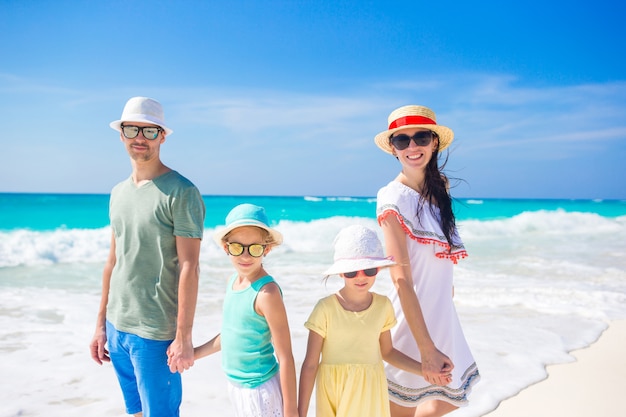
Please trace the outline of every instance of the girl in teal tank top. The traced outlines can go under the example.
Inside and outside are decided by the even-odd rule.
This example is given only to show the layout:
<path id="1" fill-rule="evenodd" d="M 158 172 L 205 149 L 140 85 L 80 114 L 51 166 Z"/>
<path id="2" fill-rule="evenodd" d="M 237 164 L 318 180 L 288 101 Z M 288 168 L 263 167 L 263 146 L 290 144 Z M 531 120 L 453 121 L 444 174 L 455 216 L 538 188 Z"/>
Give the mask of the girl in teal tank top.
<path id="1" fill-rule="evenodd" d="M 297 417 L 296 379 L 289 327 L 281 290 L 273 278 L 264 269 L 262 261 L 272 248 L 282 243 L 282 236 L 277 230 L 270 228 L 264 208 L 250 204 L 244 204 L 234 207 L 226 218 L 226 227 L 215 234 L 214 239 L 229 257 L 236 272 L 229 280 L 224 303 L 221 333 L 206 343 L 194 349 L 195 360 L 222 350 L 222 367 L 229 382 L 229 395 L 238 417 L 257 417 L 274 416 Z"/>

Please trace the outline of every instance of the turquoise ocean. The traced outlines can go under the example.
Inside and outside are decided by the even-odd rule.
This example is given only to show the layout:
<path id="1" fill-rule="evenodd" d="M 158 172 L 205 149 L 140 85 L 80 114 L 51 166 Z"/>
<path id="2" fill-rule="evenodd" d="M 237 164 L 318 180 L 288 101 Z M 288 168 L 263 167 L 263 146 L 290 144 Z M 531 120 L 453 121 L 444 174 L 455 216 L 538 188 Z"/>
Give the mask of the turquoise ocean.
<path id="1" fill-rule="evenodd" d="M 459 228 L 469 256 L 455 267 L 455 303 L 483 378 L 470 396 L 470 405 L 450 416 L 482 416 L 496 407 L 499 402 L 546 377 L 545 365 L 573 361 L 570 351 L 591 345 L 614 319 L 626 319 L 626 201 L 588 200 L 515 200 L 474 198 L 454 201 Z M 88 345 L 92 337 L 100 294 L 100 277 L 109 246 L 108 195 L 40 194 L 0 194 L 0 371 L 0 417 L 27 416 L 124 416 L 123 402 L 110 364 L 99 366 L 89 358 Z M 322 281 L 321 273 L 332 261 L 332 239 L 341 228 L 358 222 L 379 232 L 375 217 L 376 197 L 320 197 L 204 196 L 207 212 L 201 255 L 200 289 L 193 340 L 197 345 L 214 336 L 219 330 L 225 281 L 232 270 L 227 258 L 210 238 L 231 208 L 244 201 L 264 206 L 274 226 L 283 233 L 286 241 L 265 259 L 266 268 L 280 282 L 288 312 L 295 360 L 298 370 L 305 353 L 307 332 L 303 324 L 317 300 L 339 289 L 339 280 Z M 184 375 L 183 417 L 232 415 L 220 367 L 220 358 L 218 354 L 199 361 Z M 381 272 L 373 289 L 383 294 L 393 290 L 387 272 Z"/>

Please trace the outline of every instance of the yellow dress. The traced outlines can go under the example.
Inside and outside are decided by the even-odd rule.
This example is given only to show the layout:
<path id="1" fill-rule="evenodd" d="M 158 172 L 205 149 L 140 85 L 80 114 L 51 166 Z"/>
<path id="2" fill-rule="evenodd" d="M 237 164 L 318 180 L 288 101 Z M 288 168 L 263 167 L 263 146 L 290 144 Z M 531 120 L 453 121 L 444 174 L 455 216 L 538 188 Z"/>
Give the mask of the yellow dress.
<path id="1" fill-rule="evenodd" d="M 316 381 L 316 417 L 358 417 L 369 416 L 386 417 L 390 415 L 387 383 L 380 348 L 379 338 L 381 333 L 392 328 L 396 322 L 392 304 L 386 296 L 374 293 L 371 305 L 365 311 L 355 312 L 344 310 L 334 294 L 324 298 L 318 302 L 304 326 L 323 337 L 322 357 L 318 370 Z"/>

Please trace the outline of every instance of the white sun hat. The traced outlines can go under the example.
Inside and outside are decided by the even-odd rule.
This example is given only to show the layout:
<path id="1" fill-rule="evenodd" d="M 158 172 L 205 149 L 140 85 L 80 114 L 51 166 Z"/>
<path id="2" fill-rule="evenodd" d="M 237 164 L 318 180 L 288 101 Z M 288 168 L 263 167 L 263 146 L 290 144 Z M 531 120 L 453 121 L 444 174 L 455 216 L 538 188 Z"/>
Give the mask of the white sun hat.
<path id="1" fill-rule="evenodd" d="M 161 127 L 165 132 L 166 136 L 172 134 L 173 130 L 167 127 L 165 123 L 164 113 L 162 105 L 157 100 L 146 97 L 134 97 L 128 100 L 123 110 L 121 118 L 110 123 L 110 127 L 117 131 L 121 132 L 121 124 L 125 122 L 136 122 L 154 124 Z"/>
<path id="2" fill-rule="evenodd" d="M 396 264 L 391 257 L 385 257 L 382 245 L 376 233 L 369 228 L 359 225 L 352 225 L 341 230 L 336 237 L 334 241 L 334 264 L 324 272 L 325 276 L 363 270 L 371 268 L 381 268 L 390 266 Z"/>

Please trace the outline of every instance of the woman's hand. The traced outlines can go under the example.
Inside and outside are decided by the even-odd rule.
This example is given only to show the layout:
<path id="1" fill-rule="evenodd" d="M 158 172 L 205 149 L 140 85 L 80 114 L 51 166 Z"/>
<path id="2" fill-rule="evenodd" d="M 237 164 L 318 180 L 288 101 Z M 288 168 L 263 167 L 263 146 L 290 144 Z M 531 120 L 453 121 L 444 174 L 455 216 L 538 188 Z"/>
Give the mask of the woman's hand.
<path id="1" fill-rule="evenodd" d="M 450 358 L 435 348 L 435 349 L 424 352 L 421 352 L 422 360 L 422 373 L 425 380 L 429 383 L 436 385 L 448 385 L 451 381 L 451 372 L 454 366 Z"/>

